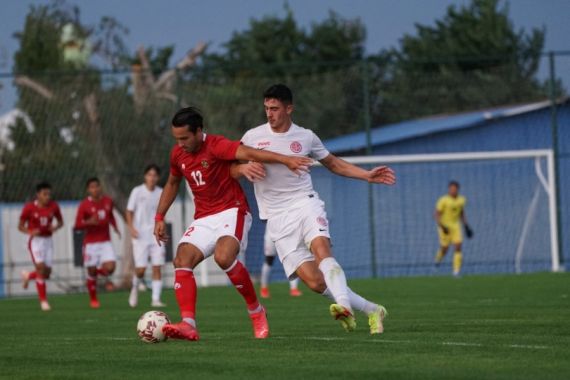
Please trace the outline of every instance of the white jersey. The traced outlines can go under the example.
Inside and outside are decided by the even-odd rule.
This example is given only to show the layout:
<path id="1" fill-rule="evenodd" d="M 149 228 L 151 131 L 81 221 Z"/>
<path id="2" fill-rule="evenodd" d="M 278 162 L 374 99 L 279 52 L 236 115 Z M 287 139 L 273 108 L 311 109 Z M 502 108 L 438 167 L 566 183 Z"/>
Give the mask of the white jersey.
<path id="1" fill-rule="evenodd" d="M 134 213 L 133 224 L 134 228 L 139 232 L 139 240 L 154 241 L 153 230 L 154 232 L 154 219 L 162 191 L 162 188 L 156 186 L 154 190 L 151 191 L 143 184 L 134 188 L 130 194 L 127 206 L 127 210 Z"/>
<path id="2" fill-rule="evenodd" d="M 267 219 L 304 202 L 309 200 L 310 196 L 316 196 L 310 174 L 306 172 L 300 176 L 295 174 L 282 164 L 264 164 L 267 176 L 262 180 L 254 183 L 255 194 L 259 209 L 261 219 Z M 247 131 L 241 140 L 244 145 L 258 149 L 262 149 L 286 155 L 308 156 L 316 160 L 322 160 L 330 154 L 315 133 L 308 129 L 292 124 L 288 131 L 284 133 L 276 133 L 272 131 L 270 125 L 267 123 Z"/>

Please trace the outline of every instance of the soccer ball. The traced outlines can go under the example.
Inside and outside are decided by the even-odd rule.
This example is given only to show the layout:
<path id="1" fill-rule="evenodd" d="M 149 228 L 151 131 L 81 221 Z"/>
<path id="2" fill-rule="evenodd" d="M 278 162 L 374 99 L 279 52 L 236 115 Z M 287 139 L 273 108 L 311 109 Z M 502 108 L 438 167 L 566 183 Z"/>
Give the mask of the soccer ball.
<path id="1" fill-rule="evenodd" d="M 165 341 L 167 338 L 162 331 L 163 326 L 170 323 L 168 315 L 161 311 L 148 311 L 139 318 L 137 325 L 137 334 L 142 341 L 148 343 L 157 343 Z"/>

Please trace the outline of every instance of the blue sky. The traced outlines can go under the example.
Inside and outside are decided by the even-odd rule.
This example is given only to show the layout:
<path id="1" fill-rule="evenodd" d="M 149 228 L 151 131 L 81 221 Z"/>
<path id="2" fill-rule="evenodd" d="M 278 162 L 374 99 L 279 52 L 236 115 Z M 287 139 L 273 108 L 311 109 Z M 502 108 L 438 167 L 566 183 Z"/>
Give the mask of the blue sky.
<path id="1" fill-rule="evenodd" d="M 258 0 L 205 0 L 201 1 L 185 0 L 77 0 L 68 2 L 79 5 L 81 9 L 81 18 L 84 23 L 94 24 L 104 15 L 111 15 L 123 22 L 131 31 L 126 40 L 133 51 L 140 43 L 146 46 L 175 44 L 175 59 L 182 57 L 187 50 L 202 40 L 210 42 L 212 49 L 220 49 L 220 45 L 230 38 L 233 31 L 246 29 L 251 18 L 259 18 L 265 15 L 284 15 L 284 1 Z M 323 20 L 331 9 L 347 18 L 360 18 L 365 25 L 368 33 L 366 44 L 367 53 L 371 53 L 396 45 L 404 33 L 414 33 L 414 23 L 430 24 L 445 13 L 446 7 L 451 4 L 469 4 L 466 0 L 287 0 L 298 22 L 306 28 L 313 22 Z M 570 50 L 570 21 L 570 0 L 511 0 L 510 5 L 511 18 L 517 28 L 547 27 L 546 50 Z M 1 0 L 0 47 L 0 72 L 11 72 L 13 54 L 18 48 L 17 41 L 12 37 L 13 33 L 21 29 L 30 4 L 40 4 L 46 1 L 16 0 Z M 0 92 L 0 114 L 11 108 L 14 101 L 14 93 L 9 79 L 0 79 L 4 87 Z M 557 61 L 557 68 L 562 73 L 566 86 L 570 88 L 570 56 Z M 541 68 L 541 76 L 545 75 L 546 65 Z"/>

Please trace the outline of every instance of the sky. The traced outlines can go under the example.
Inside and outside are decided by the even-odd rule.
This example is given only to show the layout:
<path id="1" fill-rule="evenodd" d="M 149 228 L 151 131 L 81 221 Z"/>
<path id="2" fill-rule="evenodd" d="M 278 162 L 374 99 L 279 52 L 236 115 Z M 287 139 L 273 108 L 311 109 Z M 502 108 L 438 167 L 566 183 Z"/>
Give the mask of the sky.
<path id="1" fill-rule="evenodd" d="M 231 36 L 232 32 L 246 29 L 251 19 L 271 15 L 284 16 L 284 0 L 201 0 L 96 0 L 67 1 L 81 8 L 81 21 L 86 24 L 96 24 L 101 17 L 107 15 L 114 16 L 129 28 L 130 32 L 126 39 L 130 49 L 134 51 L 139 45 L 150 46 L 162 46 L 171 44 L 175 45 L 174 62 L 183 57 L 186 52 L 200 41 L 210 42 L 210 49 L 219 50 Z M 312 23 L 322 21 L 333 10 L 345 18 L 359 18 L 367 28 L 366 53 L 375 53 L 382 49 L 396 46 L 405 33 L 414 34 L 414 23 L 431 24 L 445 13 L 447 6 L 454 4 L 460 5 L 471 3 L 465 0 L 287 0 L 296 20 L 302 27 L 309 28 Z M 570 0 L 510 0 L 510 17 L 517 28 L 547 27 L 545 50 L 570 50 L 570 21 Z M 12 71 L 12 58 L 18 47 L 17 40 L 13 38 L 14 32 L 21 30 L 27 13 L 31 4 L 40 4 L 48 1 L 16 0 L 0 0 L 0 72 L 4 73 Z M 15 96 L 10 79 L 2 78 L 3 87 L 0 91 L 0 115 L 13 107 Z M 570 88 L 570 55 L 557 61 L 557 71 L 561 73 L 566 86 Z M 539 75 L 545 77 L 548 65 L 542 65 Z"/>

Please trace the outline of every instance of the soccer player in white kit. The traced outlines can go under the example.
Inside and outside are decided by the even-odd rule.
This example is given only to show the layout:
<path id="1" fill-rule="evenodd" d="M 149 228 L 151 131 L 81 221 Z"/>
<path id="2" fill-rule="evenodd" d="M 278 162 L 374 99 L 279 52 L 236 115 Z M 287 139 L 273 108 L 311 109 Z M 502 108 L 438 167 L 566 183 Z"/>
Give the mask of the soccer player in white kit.
<path id="1" fill-rule="evenodd" d="M 368 315 L 371 334 L 383 333 L 383 320 L 387 313 L 383 306 L 371 302 L 356 294 L 349 288 L 342 268 L 332 255 L 327 217 L 324 204 L 313 187 L 310 174 L 294 175 L 278 165 L 250 162 L 242 164 L 233 164 L 232 173 L 234 177 L 245 176 L 253 183 L 261 219 L 267 220 L 267 227 L 271 240 L 275 243 L 278 255 L 290 280 L 298 276 L 309 288 L 335 301 L 330 307 L 331 316 L 340 321 L 346 331 L 352 331 L 356 326 L 353 310 L 358 310 Z M 292 154 L 311 157 L 335 174 L 374 183 L 391 185 L 395 183 L 395 175 L 393 170 L 385 166 L 377 167 L 369 171 L 351 164 L 330 154 L 321 141 L 312 131 L 294 124 L 291 119 L 293 108 L 293 97 L 289 87 L 278 83 L 264 92 L 264 106 L 268 123 L 249 130 L 242 138 L 242 143 L 248 146 L 284 154 Z"/>
<path id="2" fill-rule="evenodd" d="M 129 196 L 126 213 L 126 222 L 132 237 L 135 272 L 132 279 L 132 287 L 128 302 L 131 307 L 136 307 L 138 302 L 138 290 L 139 280 L 143 279 L 150 259 L 152 267 L 152 280 L 151 287 L 152 291 L 151 302 L 151 307 L 165 307 L 161 300 L 162 286 L 162 267 L 165 263 L 165 247 L 158 245 L 154 237 L 154 219 L 162 191 L 161 187 L 157 186 L 160 176 L 160 168 L 154 164 L 146 166 L 144 173 L 144 183 L 134 188 Z"/>
<path id="3" fill-rule="evenodd" d="M 264 252 L 264 260 L 261 271 L 260 287 L 260 296 L 263 298 L 271 298 L 269 287 L 270 277 L 275 258 L 277 255 L 277 250 L 275 244 L 271 239 L 268 231 L 266 227 L 264 235 L 264 244 L 263 248 Z M 290 289 L 289 294 L 293 297 L 298 297 L 302 295 L 302 293 L 298 288 L 298 277 L 289 281 Z"/>

